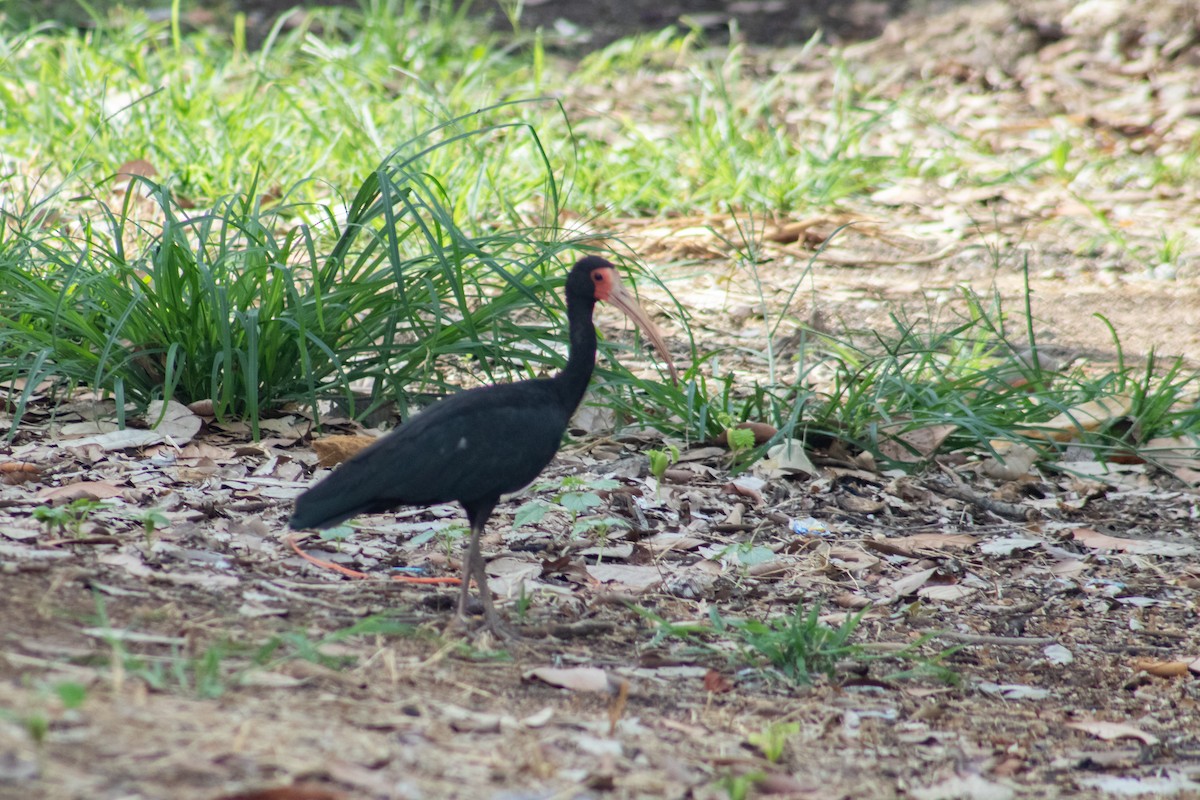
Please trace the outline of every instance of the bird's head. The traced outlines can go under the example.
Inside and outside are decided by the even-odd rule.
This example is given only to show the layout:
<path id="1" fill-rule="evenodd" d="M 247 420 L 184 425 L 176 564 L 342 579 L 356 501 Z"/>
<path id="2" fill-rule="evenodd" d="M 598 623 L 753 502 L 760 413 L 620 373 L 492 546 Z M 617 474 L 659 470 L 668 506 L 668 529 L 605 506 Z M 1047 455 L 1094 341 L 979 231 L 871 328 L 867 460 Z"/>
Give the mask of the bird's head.
<path id="1" fill-rule="evenodd" d="M 673 381 L 678 381 L 676 370 L 661 333 L 635 298 L 623 285 L 613 264 L 598 256 L 587 256 L 576 263 L 568 277 L 566 290 L 568 296 L 592 302 L 601 301 L 610 303 L 618 308 L 639 327 L 653 344 L 668 367 Z"/>

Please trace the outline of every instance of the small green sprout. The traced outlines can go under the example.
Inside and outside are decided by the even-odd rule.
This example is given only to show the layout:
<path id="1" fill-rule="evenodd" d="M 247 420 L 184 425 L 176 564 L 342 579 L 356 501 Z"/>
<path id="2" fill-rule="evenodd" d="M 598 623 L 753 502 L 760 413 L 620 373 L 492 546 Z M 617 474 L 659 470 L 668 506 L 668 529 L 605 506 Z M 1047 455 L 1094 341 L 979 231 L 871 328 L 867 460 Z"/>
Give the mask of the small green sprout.
<path id="1" fill-rule="evenodd" d="M 79 498 L 68 504 L 59 506 L 41 506 L 34 509 L 32 513 L 34 518 L 45 526 L 47 534 L 51 534 L 56 530 L 62 536 L 69 527 L 75 537 L 82 536 L 82 525 L 95 509 L 101 508 L 103 504 L 88 498 Z"/>
<path id="2" fill-rule="evenodd" d="M 142 525 L 147 549 L 153 546 L 156 529 L 169 525 L 170 521 L 160 509 L 148 509 L 135 517 Z"/>
<path id="3" fill-rule="evenodd" d="M 354 534 L 354 528 L 349 525 L 340 525 L 335 527 L 323 530 L 317 534 L 322 541 L 333 542 L 336 551 L 341 553 L 341 544 L 349 539 Z"/>
<path id="4" fill-rule="evenodd" d="M 770 763 L 777 763 L 781 758 L 788 739 L 801 731 L 801 723 L 795 722 L 775 723 L 768 725 L 761 733 L 752 733 L 748 735 L 749 742 L 760 750 Z"/>
<path id="5" fill-rule="evenodd" d="M 751 429 L 731 427 L 726 429 L 727 440 L 731 451 L 736 455 L 751 450 L 755 444 L 755 434 Z"/>
<path id="6" fill-rule="evenodd" d="M 668 444 L 665 449 L 652 449 L 647 451 L 650 472 L 656 481 L 656 498 L 665 473 L 673 464 L 678 462 L 680 454 L 678 447 L 672 444 Z"/>

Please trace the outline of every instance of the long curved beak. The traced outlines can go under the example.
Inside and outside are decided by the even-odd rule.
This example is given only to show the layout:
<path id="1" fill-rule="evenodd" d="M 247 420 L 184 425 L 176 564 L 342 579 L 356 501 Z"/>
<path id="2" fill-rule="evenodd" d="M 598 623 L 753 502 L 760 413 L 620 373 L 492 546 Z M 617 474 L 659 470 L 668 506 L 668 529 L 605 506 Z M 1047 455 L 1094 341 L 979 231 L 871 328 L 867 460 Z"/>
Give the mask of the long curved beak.
<path id="1" fill-rule="evenodd" d="M 624 286 L 614 270 L 612 286 L 606 299 L 618 308 L 641 329 L 657 350 L 660 357 L 666 364 L 674 383 L 678 383 L 678 377 L 676 369 L 662 334 L 636 299 Z"/>

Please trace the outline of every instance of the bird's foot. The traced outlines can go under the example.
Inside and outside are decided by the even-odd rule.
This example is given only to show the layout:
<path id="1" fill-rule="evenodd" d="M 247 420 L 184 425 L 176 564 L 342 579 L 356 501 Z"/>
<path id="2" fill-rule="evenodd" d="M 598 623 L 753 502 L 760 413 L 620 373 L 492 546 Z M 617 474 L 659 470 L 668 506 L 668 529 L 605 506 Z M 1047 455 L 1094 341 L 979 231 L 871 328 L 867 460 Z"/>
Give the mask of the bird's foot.
<path id="1" fill-rule="evenodd" d="M 519 633 L 501 620 L 499 616 L 493 612 L 489 615 L 485 613 L 483 623 L 478 629 L 472 632 L 474 621 L 465 614 L 455 614 L 449 621 L 444 630 L 443 635 L 448 638 L 458 637 L 471 633 L 477 636 L 485 634 L 500 642 L 510 641 L 521 638 Z M 488 649 L 485 645 L 482 649 Z"/>

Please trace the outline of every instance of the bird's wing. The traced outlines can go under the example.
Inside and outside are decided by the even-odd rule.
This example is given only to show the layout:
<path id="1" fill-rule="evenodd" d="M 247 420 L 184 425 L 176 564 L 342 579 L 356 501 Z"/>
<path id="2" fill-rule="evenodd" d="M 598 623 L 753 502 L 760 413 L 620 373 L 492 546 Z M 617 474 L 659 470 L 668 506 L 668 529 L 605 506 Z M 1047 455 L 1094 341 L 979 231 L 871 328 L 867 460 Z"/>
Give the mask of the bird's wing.
<path id="1" fill-rule="evenodd" d="M 529 381 L 462 392 L 437 403 L 340 466 L 335 472 L 298 498 L 291 527 L 328 527 L 362 513 L 377 513 L 401 505 L 424 505 L 455 501 L 470 503 L 518 490 L 533 480 L 552 459 L 560 444 L 571 411 L 563 410 L 549 381 Z"/>

